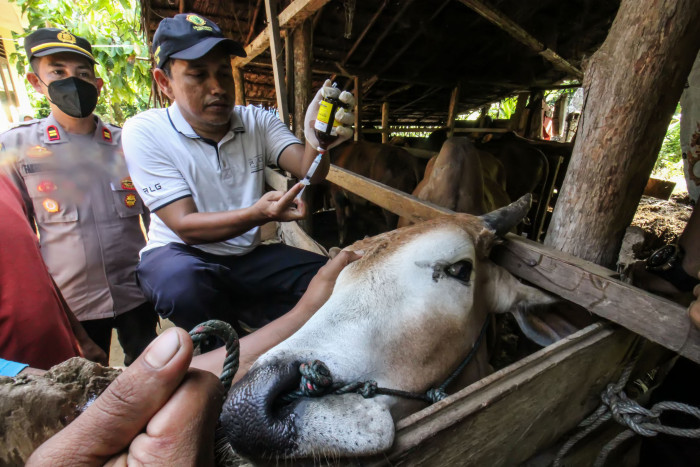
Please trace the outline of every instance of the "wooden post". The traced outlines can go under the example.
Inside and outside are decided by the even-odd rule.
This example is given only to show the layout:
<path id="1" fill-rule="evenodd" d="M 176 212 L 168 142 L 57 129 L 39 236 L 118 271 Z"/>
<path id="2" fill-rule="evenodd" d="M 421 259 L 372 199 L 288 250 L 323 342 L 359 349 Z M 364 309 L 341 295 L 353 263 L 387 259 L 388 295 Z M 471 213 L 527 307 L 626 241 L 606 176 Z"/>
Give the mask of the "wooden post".
<path id="1" fill-rule="evenodd" d="M 446 125 L 448 129 L 447 134 L 448 138 L 454 136 L 455 120 L 457 111 L 457 107 L 459 99 L 460 90 L 460 86 L 459 84 L 453 88 L 450 100 Z"/>
<path id="2" fill-rule="evenodd" d="M 543 91 L 536 91 L 531 94 L 529 107 L 528 105 L 529 115 L 528 122 L 525 133 L 527 138 L 534 139 L 542 139 L 543 115 Z"/>
<path id="3" fill-rule="evenodd" d="M 623 0 L 605 42 L 589 61 L 583 85 L 586 93 L 586 102 L 571 160 L 546 238 L 546 244 L 584 259 L 609 267 L 614 266 L 625 229 L 630 224 L 663 140 L 669 122 L 700 46 L 700 3 L 696 0 Z"/>
<path id="4" fill-rule="evenodd" d="M 287 31 L 285 38 L 285 79 L 287 100 L 288 112 L 292 119 L 291 125 L 293 129 L 299 126 L 299 122 L 295 119 L 295 112 L 294 89 L 295 78 L 293 48 L 293 40 L 291 31 Z M 303 119 L 301 124 L 303 128 Z"/>
<path id="5" fill-rule="evenodd" d="M 292 34 L 293 38 L 292 45 L 293 54 L 294 90 L 294 133 L 300 140 L 304 141 L 304 119 L 307 108 L 312 98 L 311 91 L 312 82 L 311 81 L 312 72 L 311 68 L 312 58 L 312 20 L 308 19 L 298 26 Z"/>
<path id="6" fill-rule="evenodd" d="M 241 68 L 234 66 L 233 69 L 233 74 L 235 90 L 235 105 L 241 105 L 245 106 L 246 104 L 245 88 L 244 81 L 244 74 Z"/>
<path id="7" fill-rule="evenodd" d="M 280 119 L 288 126 L 289 124 L 289 116 L 287 106 L 286 88 L 284 84 L 282 60 L 282 52 L 279 22 L 277 14 L 277 5 L 276 0 L 265 0 L 265 5 L 268 23 L 272 60 L 278 111 Z"/>
<path id="8" fill-rule="evenodd" d="M 388 143 L 390 134 L 389 121 L 389 105 L 388 101 L 382 102 L 382 143 Z"/>
<path id="9" fill-rule="evenodd" d="M 510 119 L 509 128 L 520 136 L 524 136 L 524 132 L 526 124 L 527 108 L 526 110 L 527 103 L 530 93 L 528 92 L 521 92 L 517 94 L 516 108 Z"/>
<path id="10" fill-rule="evenodd" d="M 557 100 L 555 104 L 553 115 L 553 121 L 554 135 L 559 136 L 563 136 L 564 126 L 569 98 L 569 94 L 562 94 Z"/>
<path id="11" fill-rule="evenodd" d="M 358 76 L 354 76 L 354 92 L 356 103 L 355 111 L 354 134 L 354 141 L 360 141 L 362 138 L 361 132 L 362 132 L 361 116 L 362 100 L 362 79 Z"/>

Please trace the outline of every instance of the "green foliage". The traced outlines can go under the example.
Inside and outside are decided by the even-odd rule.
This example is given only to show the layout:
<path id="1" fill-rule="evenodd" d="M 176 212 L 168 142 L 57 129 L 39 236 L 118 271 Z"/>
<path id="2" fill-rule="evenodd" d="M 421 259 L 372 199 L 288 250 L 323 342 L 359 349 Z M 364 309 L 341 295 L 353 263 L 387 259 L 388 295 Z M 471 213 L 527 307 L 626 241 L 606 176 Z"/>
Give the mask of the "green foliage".
<path id="1" fill-rule="evenodd" d="M 665 179 L 673 179 L 683 175 L 682 154 L 680 140 L 680 105 L 678 105 L 676 111 L 669 124 L 665 137 L 652 173 L 654 177 Z"/>
<path id="2" fill-rule="evenodd" d="M 138 0 L 91 0 L 83 1 L 61 0 L 14 0 L 26 14 L 29 24 L 24 33 L 15 37 L 24 37 L 36 29 L 42 27 L 60 27 L 85 38 L 91 43 L 96 61 L 96 73 L 105 81 L 96 111 L 104 120 L 121 125 L 126 118 L 148 108 L 151 85 L 150 62 L 137 56 L 148 56 L 148 49 L 144 38 L 139 32 L 140 11 Z M 39 116 L 48 115 L 49 109 L 46 99 L 39 95 L 27 84 L 28 91 Z M 15 53 L 11 58 L 16 61 L 18 73 L 23 76 L 30 69 L 23 48 L 21 53 Z"/>

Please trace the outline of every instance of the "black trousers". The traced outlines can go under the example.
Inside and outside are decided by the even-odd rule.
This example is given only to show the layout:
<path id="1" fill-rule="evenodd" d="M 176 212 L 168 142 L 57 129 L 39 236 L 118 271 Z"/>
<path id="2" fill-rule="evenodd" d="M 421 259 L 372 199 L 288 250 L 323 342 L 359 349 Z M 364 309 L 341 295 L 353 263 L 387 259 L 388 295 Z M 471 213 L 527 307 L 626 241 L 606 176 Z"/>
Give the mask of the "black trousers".
<path id="1" fill-rule="evenodd" d="M 154 303 L 156 311 L 163 317 L 188 330 L 209 319 L 217 319 L 229 322 L 240 334 L 246 334 L 246 328 L 258 328 L 287 312 L 296 304 L 306 290 L 310 281 L 327 259 L 320 255 L 282 244 L 260 245 L 248 254 L 240 256 L 229 256 L 209 254 L 188 245 L 173 243 L 143 253 L 137 272 L 140 285 L 147 299 Z"/>
<path id="2" fill-rule="evenodd" d="M 90 338 L 109 355 L 112 329 L 116 328 L 119 341 L 124 351 L 125 357 L 125 365 L 130 365 L 145 349 L 152 340 L 156 338 L 156 326 L 158 322 L 158 316 L 152 304 L 147 302 L 114 318 L 83 321 L 81 323 Z"/>

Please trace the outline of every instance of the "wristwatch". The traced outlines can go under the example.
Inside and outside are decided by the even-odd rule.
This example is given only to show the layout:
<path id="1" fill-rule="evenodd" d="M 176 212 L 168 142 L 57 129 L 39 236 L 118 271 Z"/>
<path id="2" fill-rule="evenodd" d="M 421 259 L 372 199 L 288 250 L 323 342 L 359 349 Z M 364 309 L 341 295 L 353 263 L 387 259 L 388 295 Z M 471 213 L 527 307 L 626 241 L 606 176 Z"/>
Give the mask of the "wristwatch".
<path id="1" fill-rule="evenodd" d="M 684 250 L 679 246 L 674 244 L 670 244 L 662 247 L 655 251 L 646 261 L 645 267 L 647 271 L 651 272 L 672 284 L 679 290 L 685 292 L 693 291 L 694 286 L 700 283 L 700 279 L 692 276 L 686 273 L 682 266 L 682 262 L 684 255 Z"/>

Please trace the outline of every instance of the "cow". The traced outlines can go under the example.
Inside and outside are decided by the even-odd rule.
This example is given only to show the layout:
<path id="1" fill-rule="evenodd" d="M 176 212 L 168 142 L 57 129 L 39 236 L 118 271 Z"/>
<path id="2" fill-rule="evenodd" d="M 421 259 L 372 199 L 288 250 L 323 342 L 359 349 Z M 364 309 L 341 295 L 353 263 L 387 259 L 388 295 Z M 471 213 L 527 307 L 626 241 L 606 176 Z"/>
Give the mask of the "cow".
<path id="1" fill-rule="evenodd" d="M 299 386 L 299 362 L 318 360 L 324 363 L 336 383 L 375 380 L 379 386 L 407 391 L 423 392 L 442 383 L 473 347 L 489 313 L 512 312 L 527 335 L 544 346 L 576 330 L 571 324 L 561 322 L 550 328 L 545 320 L 533 320 L 525 309 L 550 305 L 555 299 L 541 291 L 523 284 L 487 258 L 492 245 L 525 215 L 529 208 L 529 198 L 525 197 L 510 205 L 479 217 L 463 214 L 443 217 L 359 241 L 347 249 L 364 251 L 364 256 L 344 269 L 339 276 L 330 298 L 298 332 L 260 357 L 247 374 L 228 393 L 220 419 L 225 444 L 243 456 L 275 459 L 332 456 L 362 456 L 383 452 L 393 444 L 395 421 L 420 407 L 422 403 L 387 395 L 365 398 L 356 393 L 297 399 L 287 403 L 282 396 Z M 464 372 L 462 384 L 477 380 L 489 372 L 486 347 L 481 345 Z"/>
<path id="2" fill-rule="evenodd" d="M 455 137 L 446 139 L 438 154 L 428 162 L 423 178 L 412 194 L 419 198 L 458 212 L 479 215 L 504 206 L 512 200 L 534 191 L 537 185 L 546 178 L 548 164 L 543 154 L 536 149 L 525 146 L 498 144 L 482 144 L 478 147 L 467 138 L 461 137 Z M 398 223 L 399 228 L 409 224 L 408 219 L 401 218 Z"/>
<path id="3" fill-rule="evenodd" d="M 335 165 L 407 193 L 411 193 L 420 180 L 423 168 L 419 160 L 400 147 L 360 141 L 347 143 L 331 150 L 331 162 Z M 387 231 L 396 227 L 398 216 L 373 205 L 364 199 L 347 192 L 332 184 L 330 191 L 335 206 L 339 240 L 339 245 L 345 245 L 349 237 L 350 223 L 364 222 L 363 234 L 374 234 Z"/>

